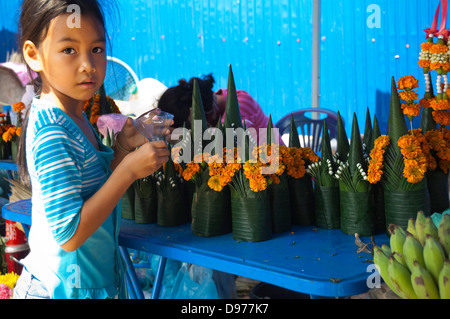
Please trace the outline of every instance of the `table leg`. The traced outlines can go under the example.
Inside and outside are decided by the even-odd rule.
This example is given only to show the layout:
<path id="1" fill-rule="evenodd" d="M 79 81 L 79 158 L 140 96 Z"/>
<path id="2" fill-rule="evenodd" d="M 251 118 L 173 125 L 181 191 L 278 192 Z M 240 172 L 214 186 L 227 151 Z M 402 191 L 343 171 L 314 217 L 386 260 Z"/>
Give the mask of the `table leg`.
<path id="1" fill-rule="evenodd" d="M 132 297 L 133 293 L 135 294 L 134 299 L 145 299 L 140 284 L 136 275 L 134 267 L 131 261 L 130 256 L 126 247 L 120 246 L 119 245 L 119 249 L 124 260 L 125 260 L 127 267 L 127 281 L 129 284 L 132 291 L 133 292 L 129 295 Z"/>
<path id="2" fill-rule="evenodd" d="M 155 283 L 154 283 L 151 295 L 151 299 L 158 299 L 160 293 L 162 281 L 163 280 L 165 268 L 167 260 L 167 257 L 163 257 L 161 256 L 155 278 Z"/>

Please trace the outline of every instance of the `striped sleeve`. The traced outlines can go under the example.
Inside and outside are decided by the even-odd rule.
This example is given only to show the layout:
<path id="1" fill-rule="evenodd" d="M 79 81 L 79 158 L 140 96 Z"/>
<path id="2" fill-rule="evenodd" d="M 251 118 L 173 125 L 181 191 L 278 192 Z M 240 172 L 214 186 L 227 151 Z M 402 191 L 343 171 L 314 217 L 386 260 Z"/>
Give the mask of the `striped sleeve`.
<path id="1" fill-rule="evenodd" d="M 80 213 L 83 202 L 81 195 L 82 181 L 81 166 L 85 153 L 83 145 L 71 135 L 61 125 L 49 125 L 39 129 L 35 136 L 32 147 L 37 179 L 40 186 L 45 213 L 49 226 L 56 241 L 60 246 L 72 237 L 76 230 L 80 219 Z"/>

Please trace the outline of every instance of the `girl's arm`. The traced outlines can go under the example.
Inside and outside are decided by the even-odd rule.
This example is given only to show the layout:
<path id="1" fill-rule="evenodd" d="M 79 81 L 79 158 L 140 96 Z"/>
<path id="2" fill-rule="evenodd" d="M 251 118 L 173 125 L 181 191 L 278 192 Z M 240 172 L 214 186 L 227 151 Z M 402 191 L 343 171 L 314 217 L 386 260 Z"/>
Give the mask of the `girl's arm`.
<path id="1" fill-rule="evenodd" d="M 127 190 L 136 179 L 142 178 L 151 174 L 159 168 L 164 163 L 168 160 L 170 153 L 164 140 L 163 141 L 149 142 L 144 144 L 136 150 L 122 157 L 111 175 L 102 187 L 84 203 L 81 209 L 79 223 L 72 237 L 60 246 L 67 251 L 73 251 L 79 248 L 102 224 L 106 220 Z"/>

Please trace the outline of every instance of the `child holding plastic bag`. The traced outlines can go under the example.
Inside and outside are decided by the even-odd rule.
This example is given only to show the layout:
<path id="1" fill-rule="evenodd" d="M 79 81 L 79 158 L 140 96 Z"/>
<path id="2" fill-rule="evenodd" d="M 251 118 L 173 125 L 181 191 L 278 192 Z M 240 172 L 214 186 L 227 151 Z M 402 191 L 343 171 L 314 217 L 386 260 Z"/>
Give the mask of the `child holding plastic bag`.
<path id="1" fill-rule="evenodd" d="M 169 152 L 165 141 L 149 142 L 135 130 L 130 119 L 125 124 L 112 149 L 103 145 L 83 111 L 83 101 L 91 98 L 102 85 L 106 71 L 106 41 L 104 17 L 102 9 L 96 0 L 23 0 L 20 25 L 23 55 L 29 68 L 39 74 L 41 82 L 40 95 L 34 98 L 26 116 L 19 145 L 18 165 L 21 176 L 29 176 L 32 189 L 32 224 L 29 236 L 30 254 L 21 261 L 25 267 L 14 289 L 14 298 L 105 298 L 126 297 L 123 263 L 118 250 L 118 235 L 121 216 L 119 203 L 123 194 L 136 179 L 150 175 L 168 160 Z"/>

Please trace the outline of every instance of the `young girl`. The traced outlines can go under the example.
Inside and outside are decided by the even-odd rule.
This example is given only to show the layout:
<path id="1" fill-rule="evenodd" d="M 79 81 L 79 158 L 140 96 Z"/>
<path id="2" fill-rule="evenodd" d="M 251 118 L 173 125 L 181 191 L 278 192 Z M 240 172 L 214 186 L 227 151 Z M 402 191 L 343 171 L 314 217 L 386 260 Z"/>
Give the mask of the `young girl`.
<path id="1" fill-rule="evenodd" d="M 34 98 L 27 117 L 25 133 L 19 146 L 19 172 L 27 168 L 32 188 L 32 225 L 29 235 L 30 254 L 22 261 L 24 267 L 14 291 L 14 298 L 106 298 L 125 297 L 124 269 L 118 248 L 118 235 L 121 215 L 119 201 L 133 181 L 151 174 L 168 160 L 169 151 L 164 141 L 149 142 L 135 130 L 129 118 L 125 124 L 112 149 L 103 145 L 83 112 L 83 101 L 91 98 L 102 85 L 106 71 L 106 39 L 103 13 L 96 0 L 23 0 L 20 23 L 23 55 L 29 68 L 40 75 L 41 85 L 40 95 Z"/>

